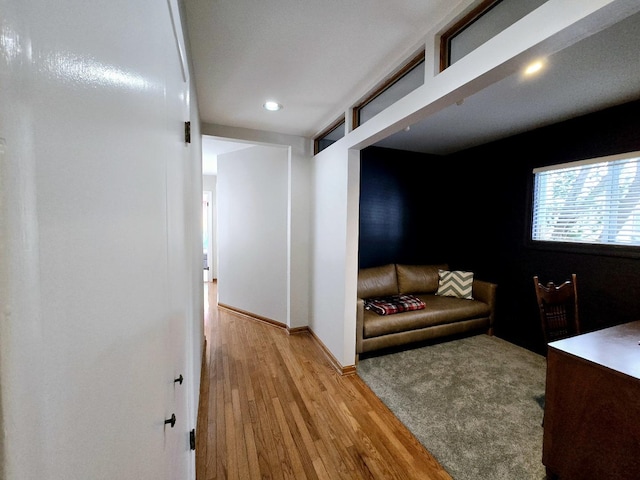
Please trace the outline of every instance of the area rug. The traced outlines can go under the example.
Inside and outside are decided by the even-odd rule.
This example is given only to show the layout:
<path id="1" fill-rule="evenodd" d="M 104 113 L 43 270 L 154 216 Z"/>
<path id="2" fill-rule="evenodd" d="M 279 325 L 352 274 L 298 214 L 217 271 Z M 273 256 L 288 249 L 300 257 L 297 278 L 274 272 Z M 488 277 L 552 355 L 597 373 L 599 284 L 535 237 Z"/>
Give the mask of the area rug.
<path id="1" fill-rule="evenodd" d="M 543 413 L 546 370 L 546 359 L 542 356 L 494 336 L 479 335 L 396 352 L 360 358 L 357 368 L 359 376 L 440 463 L 455 480 L 542 480 L 546 478 L 542 458 Z"/>

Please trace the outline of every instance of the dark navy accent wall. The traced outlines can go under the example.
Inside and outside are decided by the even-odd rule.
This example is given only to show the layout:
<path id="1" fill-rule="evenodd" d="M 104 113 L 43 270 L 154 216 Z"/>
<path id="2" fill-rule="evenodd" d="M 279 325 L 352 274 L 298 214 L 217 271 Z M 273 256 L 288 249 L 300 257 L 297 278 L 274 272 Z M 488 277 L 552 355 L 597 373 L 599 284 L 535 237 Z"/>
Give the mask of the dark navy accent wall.
<path id="1" fill-rule="evenodd" d="M 375 147 L 361 151 L 360 218 L 359 245 L 359 267 L 363 268 L 391 263 L 431 263 L 442 262 L 446 255 L 447 242 L 441 240 L 440 230 L 447 228 L 442 222 L 447 220 L 439 205 L 439 198 L 444 188 L 440 181 L 442 166 L 440 157 Z"/>
<path id="2" fill-rule="evenodd" d="M 363 150 L 361 156 L 360 267 L 392 262 L 421 263 L 447 262 L 452 268 L 473 270 L 477 277 L 498 283 L 498 301 L 495 334 L 539 353 L 545 351 L 536 308 L 532 277 L 536 274 L 544 280 L 564 281 L 572 272 L 578 275 L 580 317 L 586 329 L 592 330 L 640 319 L 640 259 L 634 258 L 536 249 L 527 242 L 532 173 L 532 168 L 583 159 L 640 150 L 640 102 L 633 102 L 573 120 L 542 128 L 445 157 L 431 156 L 393 150 L 373 148 Z M 395 218 L 402 219 L 402 228 L 389 232 Z M 452 197 L 459 201 L 458 207 L 446 204 Z"/>

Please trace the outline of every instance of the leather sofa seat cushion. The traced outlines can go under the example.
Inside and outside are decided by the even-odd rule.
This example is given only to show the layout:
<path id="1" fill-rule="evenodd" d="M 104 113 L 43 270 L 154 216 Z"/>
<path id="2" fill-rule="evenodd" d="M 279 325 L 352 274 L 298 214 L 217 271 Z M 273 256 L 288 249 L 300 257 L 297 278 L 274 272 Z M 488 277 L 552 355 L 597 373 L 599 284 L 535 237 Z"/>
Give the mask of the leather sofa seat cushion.
<path id="1" fill-rule="evenodd" d="M 413 311 L 409 311 L 391 315 L 382 316 L 370 311 L 365 310 L 363 324 L 363 337 L 367 338 L 407 331 L 469 319 L 487 317 L 491 314 L 490 308 L 486 303 L 474 300 L 463 299 L 452 297 L 443 297 L 430 294 L 417 295 L 426 305 L 425 309 Z"/>
<path id="2" fill-rule="evenodd" d="M 361 269 L 358 274 L 358 281 L 357 296 L 360 298 L 371 298 L 389 296 L 398 294 L 398 288 L 396 270 L 395 264 L 389 264 L 376 267 Z"/>
<path id="3" fill-rule="evenodd" d="M 398 264 L 396 267 L 398 282 L 398 288 L 400 293 L 412 294 L 415 293 L 434 293 L 438 290 L 439 280 L 438 270 L 448 270 L 448 264 L 432 265 L 406 265 Z"/>

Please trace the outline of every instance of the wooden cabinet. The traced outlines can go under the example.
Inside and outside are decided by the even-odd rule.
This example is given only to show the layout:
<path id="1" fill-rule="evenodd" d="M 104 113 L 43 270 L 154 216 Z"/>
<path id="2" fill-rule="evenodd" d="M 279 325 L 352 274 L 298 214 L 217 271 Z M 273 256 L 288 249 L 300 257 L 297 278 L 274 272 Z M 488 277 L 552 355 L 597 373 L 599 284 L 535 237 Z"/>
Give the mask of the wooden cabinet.
<path id="1" fill-rule="evenodd" d="M 563 480 L 639 480 L 640 474 L 640 320 L 550 343 L 548 350 L 543 447 L 543 464 L 547 467 L 548 478 L 559 478 Z"/>

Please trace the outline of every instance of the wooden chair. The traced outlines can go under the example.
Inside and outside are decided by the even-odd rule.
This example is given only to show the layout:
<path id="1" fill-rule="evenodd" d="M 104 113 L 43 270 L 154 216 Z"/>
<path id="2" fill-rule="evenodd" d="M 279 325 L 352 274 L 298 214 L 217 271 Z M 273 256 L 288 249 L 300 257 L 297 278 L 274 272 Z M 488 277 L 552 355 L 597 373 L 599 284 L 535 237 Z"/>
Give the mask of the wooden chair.
<path id="1" fill-rule="evenodd" d="M 541 284 L 537 275 L 533 277 L 537 301 L 545 344 L 553 341 L 580 334 L 581 330 L 578 311 L 578 300 L 576 278 L 576 274 L 572 274 L 570 279 L 557 286 L 551 281 L 545 285 Z"/>

